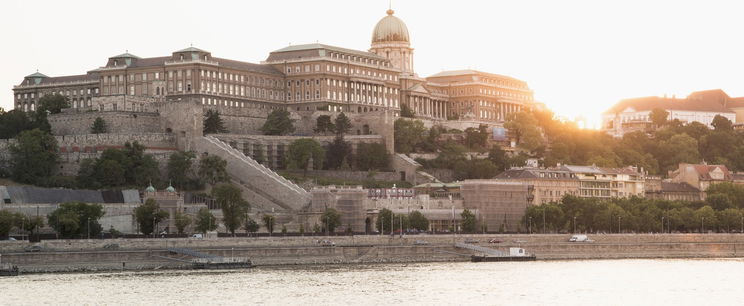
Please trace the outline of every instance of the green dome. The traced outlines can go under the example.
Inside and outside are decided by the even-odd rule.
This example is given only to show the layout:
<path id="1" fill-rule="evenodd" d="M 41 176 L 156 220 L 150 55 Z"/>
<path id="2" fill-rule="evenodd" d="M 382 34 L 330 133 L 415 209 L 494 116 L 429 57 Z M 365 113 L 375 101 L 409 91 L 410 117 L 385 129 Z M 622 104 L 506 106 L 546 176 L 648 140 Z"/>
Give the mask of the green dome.
<path id="1" fill-rule="evenodd" d="M 175 188 L 173 187 L 169 184 L 169 185 L 166 189 L 167 192 L 171 192 L 172 193 L 176 192 Z"/>
<path id="2" fill-rule="evenodd" d="M 145 190 L 147 192 L 156 192 L 156 190 L 152 185 L 151 183 Z"/>

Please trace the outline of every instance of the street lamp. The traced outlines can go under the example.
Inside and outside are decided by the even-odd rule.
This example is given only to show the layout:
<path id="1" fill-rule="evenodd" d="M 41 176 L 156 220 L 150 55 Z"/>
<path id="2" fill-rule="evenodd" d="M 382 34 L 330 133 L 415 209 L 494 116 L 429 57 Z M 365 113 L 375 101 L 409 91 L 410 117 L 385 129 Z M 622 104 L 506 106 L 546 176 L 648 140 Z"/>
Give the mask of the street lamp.
<path id="1" fill-rule="evenodd" d="M 661 233 L 664 233 L 664 221 L 665 217 L 663 215 L 661 218 Z"/>
<path id="2" fill-rule="evenodd" d="M 621 216 L 618 216 L 618 233 L 621 233 Z"/>
<path id="3" fill-rule="evenodd" d="M 576 218 L 578 217 L 574 216 L 573 218 L 574 224 L 574 228 L 573 232 L 576 233 Z"/>
<path id="4" fill-rule="evenodd" d="M 704 233 L 704 217 L 701 217 L 701 233 Z"/>
<path id="5" fill-rule="evenodd" d="M 90 239 L 90 217 L 88 217 L 87 220 L 87 239 Z"/>
<path id="6" fill-rule="evenodd" d="M 543 234 L 547 233 L 546 232 L 546 220 L 545 216 L 546 212 L 546 208 L 544 206 L 542 211 L 543 213 Z"/>
<path id="7" fill-rule="evenodd" d="M 529 218 L 528 230 L 529 228 L 529 233 L 532 234 L 531 223 L 532 225 L 531 220 L 531 215 Z"/>

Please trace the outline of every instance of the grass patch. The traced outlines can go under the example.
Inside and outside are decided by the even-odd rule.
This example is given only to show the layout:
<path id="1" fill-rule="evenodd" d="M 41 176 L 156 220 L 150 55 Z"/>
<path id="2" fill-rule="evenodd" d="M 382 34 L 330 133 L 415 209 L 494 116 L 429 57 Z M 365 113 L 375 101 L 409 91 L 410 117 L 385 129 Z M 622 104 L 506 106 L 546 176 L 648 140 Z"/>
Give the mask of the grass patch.
<path id="1" fill-rule="evenodd" d="M 295 183 L 313 182 L 316 185 L 324 186 L 333 185 L 360 185 L 364 188 L 392 188 L 394 184 L 398 188 L 410 188 L 414 186 L 410 183 L 405 181 L 382 181 L 370 179 L 360 180 L 349 180 L 330 177 L 311 175 L 304 177 L 300 174 L 292 173 L 285 171 L 278 171 L 277 173 L 289 180 Z"/>

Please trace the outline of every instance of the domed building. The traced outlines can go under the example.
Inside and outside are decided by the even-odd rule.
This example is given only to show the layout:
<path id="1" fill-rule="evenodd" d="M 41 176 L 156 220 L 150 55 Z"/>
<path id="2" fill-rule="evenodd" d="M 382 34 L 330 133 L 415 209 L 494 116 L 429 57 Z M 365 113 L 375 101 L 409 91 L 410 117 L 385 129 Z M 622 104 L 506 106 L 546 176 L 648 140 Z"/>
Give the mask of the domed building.
<path id="1" fill-rule="evenodd" d="M 381 19 L 376 25 L 372 34 L 371 47 L 369 51 L 387 59 L 404 74 L 413 74 L 413 48 L 410 47 L 410 39 L 407 27 L 401 19 L 393 15 L 394 11 L 389 9 L 386 16 Z"/>

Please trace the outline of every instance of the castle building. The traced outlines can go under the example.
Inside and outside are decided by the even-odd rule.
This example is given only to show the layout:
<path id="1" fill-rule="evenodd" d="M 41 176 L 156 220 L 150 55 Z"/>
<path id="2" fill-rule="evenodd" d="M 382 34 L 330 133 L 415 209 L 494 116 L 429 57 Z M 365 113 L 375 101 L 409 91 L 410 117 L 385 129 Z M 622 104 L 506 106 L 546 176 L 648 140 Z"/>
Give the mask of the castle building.
<path id="1" fill-rule="evenodd" d="M 433 120 L 464 119 L 496 123 L 504 120 L 508 114 L 534 107 L 533 94 L 525 82 L 509 77 L 472 70 L 445 71 L 423 79 L 415 73 L 413 51 L 408 30 L 404 22 L 390 10 L 374 27 L 369 52 L 319 44 L 293 45 L 271 52 L 266 60 L 258 64 L 214 57 L 211 52 L 192 47 L 176 51 L 167 56 L 142 58 L 128 52 L 108 58 L 105 65 L 78 76 L 50 77 L 37 72 L 26 77 L 21 83 L 13 88 L 15 109 L 30 111 L 37 109 L 39 100 L 43 95 L 59 93 L 69 98 L 73 109 L 105 111 L 140 111 L 146 109 L 146 103 L 183 99 L 199 101 L 204 105 L 240 108 L 285 109 L 292 111 L 328 111 L 357 113 L 384 112 L 397 117 L 402 103 L 408 105 L 419 118 Z"/>
<path id="2" fill-rule="evenodd" d="M 655 109 L 660 109 L 668 112 L 667 121 L 678 120 L 684 123 L 698 122 L 705 125 L 709 128 L 713 128 L 712 123 L 715 116 L 722 116 L 736 123 L 744 123 L 744 97 L 734 98 L 729 97 L 724 91 L 719 89 L 693 92 L 687 98 L 665 97 L 643 97 L 622 100 L 603 113 L 602 120 L 602 130 L 615 137 L 621 137 L 625 134 L 636 131 L 647 131 L 654 128 L 649 114 Z"/>

